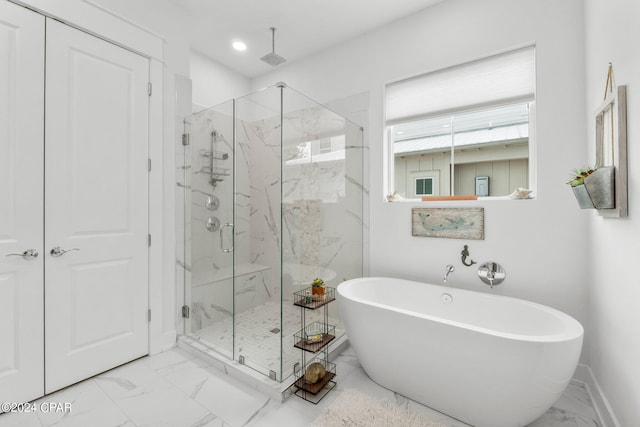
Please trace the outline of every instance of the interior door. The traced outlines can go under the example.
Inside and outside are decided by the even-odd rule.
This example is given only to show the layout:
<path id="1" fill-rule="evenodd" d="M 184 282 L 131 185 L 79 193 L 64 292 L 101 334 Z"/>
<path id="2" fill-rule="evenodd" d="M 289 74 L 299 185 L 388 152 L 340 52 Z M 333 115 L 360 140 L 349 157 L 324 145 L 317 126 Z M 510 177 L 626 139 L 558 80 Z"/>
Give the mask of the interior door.
<path id="1" fill-rule="evenodd" d="M 45 388 L 48 393 L 137 358 L 148 353 L 148 88 L 149 59 L 47 18 L 46 68 L 45 171 Z"/>
<path id="2" fill-rule="evenodd" d="M 44 77 L 44 18 L 36 13 L 2 0 L 0 4 L 0 339 L 0 402 L 15 402 L 28 401 L 43 395 L 44 356 L 43 341 L 43 163 Z"/>

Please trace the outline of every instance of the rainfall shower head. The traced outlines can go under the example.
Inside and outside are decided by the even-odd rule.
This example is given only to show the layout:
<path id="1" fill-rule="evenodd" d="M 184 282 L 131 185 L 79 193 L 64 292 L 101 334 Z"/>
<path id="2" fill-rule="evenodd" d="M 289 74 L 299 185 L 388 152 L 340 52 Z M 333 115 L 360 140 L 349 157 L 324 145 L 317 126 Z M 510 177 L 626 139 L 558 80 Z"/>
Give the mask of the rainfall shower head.
<path id="1" fill-rule="evenodd" d="M 272 66 L 276 66 L 286 62 L 285 58 L 275 53 L 275 34 L 276 28 L 271 26 L 270 30 L 272 33 L 272 52 L 265 55 L 260 59 L 264 62 Z"/>

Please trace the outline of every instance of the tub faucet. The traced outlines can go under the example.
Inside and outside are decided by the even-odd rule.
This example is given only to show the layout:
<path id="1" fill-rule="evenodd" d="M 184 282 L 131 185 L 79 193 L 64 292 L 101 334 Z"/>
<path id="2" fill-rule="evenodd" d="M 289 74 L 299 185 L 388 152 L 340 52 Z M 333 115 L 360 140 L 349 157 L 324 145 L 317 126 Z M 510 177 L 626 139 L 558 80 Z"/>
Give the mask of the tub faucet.
<path id="1" fill-rule="evenodd" d="M 449 274 L 455 270 L 455 267 L 452 265 L 450 264 L 446 266 L 446 272 L 443 279 L 445 284 L 446 284 Z"/>

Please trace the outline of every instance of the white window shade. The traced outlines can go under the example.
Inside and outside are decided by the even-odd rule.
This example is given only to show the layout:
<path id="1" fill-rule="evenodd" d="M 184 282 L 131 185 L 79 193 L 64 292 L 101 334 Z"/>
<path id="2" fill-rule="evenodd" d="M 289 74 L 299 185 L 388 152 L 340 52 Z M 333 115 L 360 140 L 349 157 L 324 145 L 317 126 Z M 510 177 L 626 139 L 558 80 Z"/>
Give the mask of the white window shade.
<path id="1" fill-rule="evenodd" d="M 386 86 L 386 124 L 391 125 L 426 117 L 491 105 L 532 101 L 535 95 L 535 48 L 531 46 L 513 51 L 391 83 Z"/>

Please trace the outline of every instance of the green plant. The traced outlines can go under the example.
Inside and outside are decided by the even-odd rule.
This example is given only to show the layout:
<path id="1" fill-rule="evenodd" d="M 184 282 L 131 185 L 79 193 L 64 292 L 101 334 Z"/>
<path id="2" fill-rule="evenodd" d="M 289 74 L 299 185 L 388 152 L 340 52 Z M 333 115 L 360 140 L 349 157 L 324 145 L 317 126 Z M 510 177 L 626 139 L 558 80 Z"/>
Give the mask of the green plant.
<path id="1" fill-rule="evenodd" d="M 567 182 L 571 187 L 575 187 L 584 184 L 584 179 L 593 173 L 597 170 L 597 165 L 592 167 L 585 167 L 577 169 L 571 170 L 570 175 L 571 179 Z"/>
<path id="2" fill-rule="evenodd" d="M 312 286 L 315 287 L 320 287 L 324 286 L 324 281 L 320 278 L 315 278 L 312 283 Z"/>

